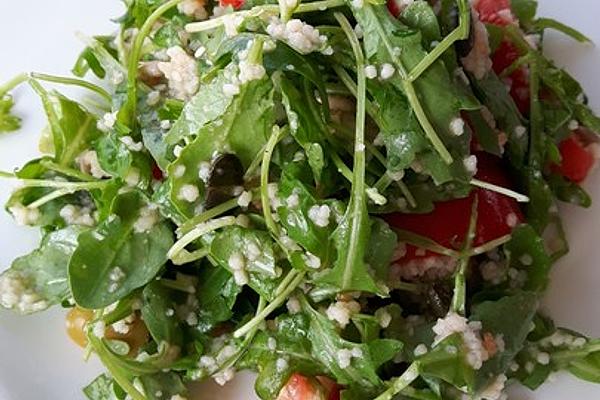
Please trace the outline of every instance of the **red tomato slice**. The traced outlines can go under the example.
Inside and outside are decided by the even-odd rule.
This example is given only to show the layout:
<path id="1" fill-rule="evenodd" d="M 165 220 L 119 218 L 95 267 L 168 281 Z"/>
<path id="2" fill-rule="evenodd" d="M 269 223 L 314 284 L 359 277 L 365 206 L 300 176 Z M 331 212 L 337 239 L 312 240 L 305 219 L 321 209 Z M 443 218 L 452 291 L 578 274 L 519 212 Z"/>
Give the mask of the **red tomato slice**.
<path id="1" fill-rule="evenodd" d="M 523 66 L 516 70 L 508 77 L 510 84 L 510 92 L 520 112 L 526 115 L 529 113 L 530 105 L 529 74 L 528 69 Z M 494 71 L 499 75 L 507 68 L 513 64 L 520 56 L 518 49 L 510 42 L 505 40 L 500 45 L 492 57 Z"/>
<path id="2" fill-rule="evenodd" d="M 242 7 L 244 3 L 244 0 L 219 0 L 219 3 L 222 7 L 231 6 L 235 9 L 238 9 Z"/>
<path id="3" fill-rule="evenodd" d="M 317 376 L 316 378 L 324 389 L 326 394 L 326 400 L 340 400 L 340 394 L 342 386 L 338 385 L 335 381 L 325 376 Z"/>
<path id="4" fill-rule="evenodd" d="M 566 178 L 576 183 L 582 182 L 588 175 L 595 163 L 594 155 L 586 148 L 576 133 L 574 133 L 559 144 L 559 148 L 562 159 L 560 165 L 552 167 L 554 170 Z"/>
<path id="5" fill-rule="evenodd" d="M 387 3 L 387 7 L 390 12 L 393 16 L 397 18 L 401 13 L 401 9 L 399 3 L 398 5 L 397 0 L 388 0 Z"/>
<path id="6" fill-rule="evenodd" d="M 483 22 L 501 26 L 505 26 L 515 22 L 515 19 L 511 11 L 511 4 L 510 0 L 481 0 L 474 2 L 475 10 L 479 13 L 479 19 Z"/>
<path id="7" fill-rule="evenodd" d="M 339 387 L 332 381 L 328 378 L 322 377 L 314 378 L 305 376 L 295 372 L 289 379 L 285 386 L 281 390 L 276 400 L 334 400 L 339 399 Z M 322 386 L 323 382 L 327 382 L 330 388 L 325 388 Z M 334 392 L 337 390 L 337 398 Z M 333 393 L 334 397 L 331 397 Z"/>
<path id="8" fill-rule="evenodd" d="M 458 249 L 463 245 L 470 222 L 472 206 L 475 196 L 478 196 L 478 216 L 474 246 L 478 246 L 511 233 L 513 228 L 525 219 L 516 200 L 498 193 L 483 189 L 476 189 L 469 197 L 437 203 L 433 212 L 426 214 L 403 214 L 397 213 L 386 216 L 386 220 L 394 227 L 409 231 L 428 238 L 447 248 Z M 483 181 L 507 188 L 512 186 L 501 159 L 488 153 L 477 152 L 478 168 L 477 178 Z M 400 264 L 420 259 L 424 260 L 433 256 L 440 256 L 433 253 L 420 251 L 413 246 L 407 246 L 406 253 L 400 260 L 394 260 Z"/>

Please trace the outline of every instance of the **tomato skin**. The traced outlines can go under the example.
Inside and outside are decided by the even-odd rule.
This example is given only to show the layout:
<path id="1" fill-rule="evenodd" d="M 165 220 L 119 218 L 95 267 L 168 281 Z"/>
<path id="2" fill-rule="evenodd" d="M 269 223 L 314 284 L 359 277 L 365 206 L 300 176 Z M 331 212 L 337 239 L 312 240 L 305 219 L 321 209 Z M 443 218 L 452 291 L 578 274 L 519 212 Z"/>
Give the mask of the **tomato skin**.
<path id="1" fill-rule="evenodd" d="M 276 400 L 328 400 L 324 390 L 317 380 L 316 378 L 308 377 L 298 373 L 293 373 L 290 377 L 285 385 L 281 390 Z"/>
<path id="2" fill-rule="evenodd" d="M 400 7 L 396 1 L 397 0 L 387 0 L 387 7 L 389 11 L 393 16 L 397 18 L 401 13 Z"/>
<path id="3" fill-rule="evenodd" d="M 235 9 L 237 9 L 241 8 L 244 4 L 244 0 L 219 0 L 219 2 L 222 7 L 231 6 Z"/>
<path id="4" fill-rule="evenodd" d="M 511 12 L 511 4 L 510 0 L 480 0 L 475 3 L 475 9 L 479 14 L 479 19 L 483 22 L 501 26 L 505 26 L 515 22 L 515 20 Z"/>
<path id="5" fill-rule="evenodd" d="M 559 144 L 559 148 L 562 159 L 560 165 L 556 166 L 553 166 L 553 170 L 572 182 L 579 183 L 585 180 L 589 173 L 593 168 L 596 161 L 594 156 L 584 145 L 576 133 L 572 133 L 568 138 L 564 140 Z"/>
<path id="6" fill-rule="evenodd" d="M 517 69 L 508 76 L 510 84 L 510 93 L 516 104 L 520 112 L 525 115 L 529 114 L 530 105 L 529 72 L 527 68 L 522 66 Z M 492 56 L 493 70 L 498 74 L 500 74 L 518 60 L 521 55 L 518 49 L 510 41 L 504 40 Z"/>
<path id="7" fill-rule="evenodd" d="M 428 214 L 403 214 L 399 213 L 391 214 L 385 217 L 386 221 L 393 227 L 409 231 L 428 238 L 447 248 L 460 249 L 464 242 L 469 227 L 473 202 L 476 195 L 478 199 L 478 217 L 473 245 L 478 246 L 511 233 L 515 225 L 524 221 L 524 217 L 516 200 L 492 191 L 478 188 L 465 198 L 436 203 L 434 211 Z M 511 183 L 501 159 L 488 153 L 477 152 L 478 166 L 477 178 L 483 181 L 507 188 L 512 188 Z M 441 257 L 435 253 L 428 251 L 424 253 L 413 246 L 407 245 L 405 255 L 400 259 L 395 261 L 401 264 L 415 260 L 423 260 L 433 257 Z"/>

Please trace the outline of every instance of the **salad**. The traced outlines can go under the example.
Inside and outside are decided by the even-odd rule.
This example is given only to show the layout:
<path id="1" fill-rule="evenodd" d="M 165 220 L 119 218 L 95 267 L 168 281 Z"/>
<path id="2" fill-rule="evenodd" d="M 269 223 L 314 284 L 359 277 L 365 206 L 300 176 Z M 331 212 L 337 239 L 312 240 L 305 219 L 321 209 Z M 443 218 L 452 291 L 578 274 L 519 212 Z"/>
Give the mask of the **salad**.
<path id="1" fill-rule="evenodd" d="M 538 309 L 554 262 L 569 252 L 556 203 L 567 202 L 588 208 L 592 200 L 580 185 L 600 158 L 600 119 L 588 108 L 586 95 L 575 79 L 542 54 L 546 30 L 557 30 L 580 42 L 589 41 L 583 34 L 552 19 L 536 17 L 536 0 L 321 0 L 306 2 L 295 0 L 123 0 L 127 10 L 114 34 L 88 37 L 70 78 L 37 73 L 21 74 L 0 87 L 0 132 L 18 130 L 21 119 L 12 113 L 12 89 L 27 83 L 39 96 L 49 122 L 39 141 L 41 156 L 0 177 L 20 183 L 5 206 L 17 223 L 41 228 L 40 248 L 19 258 L 0 277 L 0 305 L 23 315 L 57 306 L 67 309 L 66 331 L 88 356 L 96 355 L 107 370 L 82 390 L 89 400 L 186 399 L 191 382 L 213 379 L 222 386 L 244 369 L 256 372 L 255 392 L 263 400 L 506 399 L 505 388 L 513 382 L 535 389 L 561 369 L 587 381 L 600 382 L 600 341 L 556 325 Z M 74 101 L 48 85 L 74 85 L 88 90 L 89 96 Z"/>

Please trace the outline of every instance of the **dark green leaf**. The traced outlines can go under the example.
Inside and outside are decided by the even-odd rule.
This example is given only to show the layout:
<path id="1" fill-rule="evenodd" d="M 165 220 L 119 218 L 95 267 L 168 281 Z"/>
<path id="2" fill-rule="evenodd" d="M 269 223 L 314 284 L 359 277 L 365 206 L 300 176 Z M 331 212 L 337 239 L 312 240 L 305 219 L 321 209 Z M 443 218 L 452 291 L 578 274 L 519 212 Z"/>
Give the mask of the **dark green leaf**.
<path id="1" fill-rule="evenodd" d="M 136 226 L 142 208 L 146 205 L 142 195 L 134 191 L 122 194 L 115 199 L 112 208 L 112 215 L 95 229 L 80 235 L 77 249 L 70 260 L 69 269 L 69 281 L 75 301 L 84 308 L 95 309 L 105 307 L 111 304 L 152 280 L 166 261 L 166 254 L 173 243 L 173 235 L 170 227 L 161 221 L 148 230 L 141 231 Z"/>
<path id="2" fill-rule="evenodd" d="M 21 293 L 5 293 L 0 304 L 4 307 L 10 308 L 20 313 L 26 314 L 44 310 L 50 306 L 60 303 L 69 297 L 70 293 L 67 277 L 67 269 L 69 260 L 77 245 L 78 236 L 86 229 L 76 226 L 66 228 L 49 233 L 42 239 L 39 248 L 27 255 L 15 259 L 11 267 L 0 275 L 0 280 L 4 283 L 3 287 L 22 287 Z"/>

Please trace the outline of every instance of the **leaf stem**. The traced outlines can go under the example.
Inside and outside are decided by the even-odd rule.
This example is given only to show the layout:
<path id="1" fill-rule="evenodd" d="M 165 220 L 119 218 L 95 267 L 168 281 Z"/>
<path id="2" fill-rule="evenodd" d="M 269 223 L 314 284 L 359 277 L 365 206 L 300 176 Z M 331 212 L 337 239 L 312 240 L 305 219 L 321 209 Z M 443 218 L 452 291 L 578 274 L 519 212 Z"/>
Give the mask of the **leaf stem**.
<path id="1" fill-rule="evenodd" d="M 470 9 L 467 0 L 458 0 L 459 14 L 459 26 L 456 28 L 449 34 L 425 57 L 416 65 L 408 75 L 406 79 L 410 82 L 414 82 L 417 79 L 442 55 L 457 41 L 467 39 L 470 33 Z"/>
<path id="2" fill-rule="evenodd" d="M 238 196 L 222 203 L 192 218 L 181 225 L 177 231 L 177 235 L 183 235 L 189 232 L 195 228 L 200 224 L 210 220 L 238 207 Z"/>
<path id="3" fill-rule="evenodd" d="M 39 207 L 51 201 L 66 195 L 71 194 L 74 192 L 72 189 L 58 189 L 38 199 L 27 205 L 27 208 L 34 209 Z"/>
<path id="4" fill-rule="evenodd" d="M 144 41 L 163 14 L 183 1 L 184 0 L 170 0 L 157 8 L 145 21 L 135 38 L 128 61 L 127 76 L 127 101 L 122 111 L 124 122 L 128 122 L 128 126 L 133 122 L 133 118 L 137 105 L 137 88 L 138 66 L 141 56 Z"/>
<path id="5" fill-rule="evenodd" d="M 103 98 L 110 103 L 112 100 L 111 95 L 105 90 L 99 86 L 84 80 L 75 78 L 57 76 L 40 73 L 32 72 L 31 75 L 32 78 L 44 81 L 61 84 L 81 87 L 89 90 L 99 95 Z"/>
<path id="6" fill-rule="evenodd" d="M 364 220 L 367 216 L 365 189 L 366 158 L 365 153 L 366 90 L 365 60 L 361 46 L 355 32 L 346 17 L 338 11 L 333 14 L 350 42 L 355 57 L 357 76 L 357 90 L 356 123 L 354 145 L 354 158 L 351 197 L 345 218 L 349 219 L 349 232 L 348 251 L 343 260 L 343 274 L 340 287 L 343 291 L 352 285 L 353 266 L 359 254 L 361 236 L 363 235 L 365 227 Z"/>
<path id="7" fill-rule="evenodd" d="M 167 253 L 167 257 L 172 260 L 175 256 L 189 244 L 206 234 L 227 226 L 234 225 L 236 220 L 234 216 L 227 216 L 217 219 L 215 219 L 209 222 L 199 224 L 181 238 L 171 247 Z"/>
<path id="8" fill-rule="evenodd" d="M 304 272 L 299 273 L 293 269 L 289 274 L 297 274 L 288 286 L 283 289 L 279 295 L 260 312 L 255 315 L 251 320 L 234 332 L 234 337 L 239 338 L 251 331 L 270 315 L 275 310 L 280 307 L 290 294 L 294 291 L 304 278 L 305 274 Z"/>
<path id="9" fill-rule="evenodd" d="M 459 259 L 459 266 L 455 276 L 454 293 L 451 306 L 451 310 L 461 315 L 465 315 L 466 305 L 466 274 L 470 258 L 469 252 L 476 234 L 478 215 L 478 197 L 476 194 L 472 204 L 470 221 L 463 250 Z"/>
<path id="10" fill-rule="evenodd" d="M 263 210 L 263 215 L 268 229 L 275 238 L 279 238 L 279 229 L 273 218 L 269 193 L 269 174 L 271 158 L 275 147 L 286 131 L 276 126 L 274 126 L 270 137 L 264 149 L 261 167 L 261 185 L 260 190 L 261 198 L 261 202 Z"/>
<path id="11" fill-rule="evenodd" d="M 515 199 L 516 201 L 525 203 L 530 201 L 529 197 L 514 191 L 491 183 L 486 182 L 476 179 L 471 179 L 470 183 L 474 186 L 484 189 L 492 191 Z"/>
<path id="12" fill-rule="evenodd" d="M 0 86 L 0 98 L 4 96 L 7 93 L 11 91 L 16 87 L 22 83 L 26 82 L 29 78 L 28 74 L 24 73 L 22 73 L 14 77 L 4 84 Z"/>
<path id="13" fill-rule="evenodd" d="M 420 366 L 417 362 L 413 362 L 403 374 L 399 377 L 393 380 L 391 386 L 384 392 L 378 396 L 375 400 L 389 400 L 393 399 L 395 395 L 399 393 L 410 385 L 413 381 L 417 379 L 420 373 Z"/>

